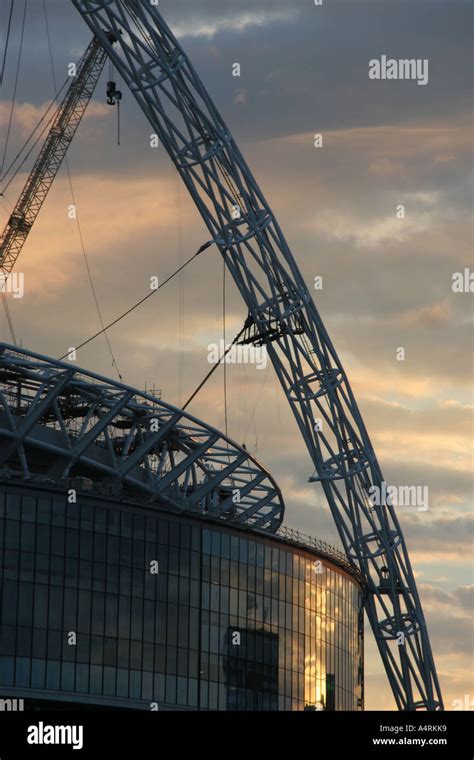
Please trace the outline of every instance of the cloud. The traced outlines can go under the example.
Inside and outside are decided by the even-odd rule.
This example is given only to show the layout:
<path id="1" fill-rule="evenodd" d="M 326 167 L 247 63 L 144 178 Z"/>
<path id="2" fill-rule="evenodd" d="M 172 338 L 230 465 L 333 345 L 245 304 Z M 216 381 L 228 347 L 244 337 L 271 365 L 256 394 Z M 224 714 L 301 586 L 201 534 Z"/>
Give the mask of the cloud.
<path id="1" fill-rule="evenodd" d="M 450 303 L 446 299 L 442 302 L 428 306 L 423 306 L 418 308 L 410 309 L 400 315 L 400 322 L 408 327 L 418 325 L 433 327 L 449 324 L 452 316 L 452 308 Z"/>
<path id="2" fill-rule="evenodd" d="M 233 102 L 236 105 L 246 105 L 247 101 L 247 97 L 245 88 L 241 88 L 237 90 L 236 90 L 234 95 Z"/>
<path id="3" fill-rule="evenodd" d="M 379 247 L 388 242 L 402 243 L 408 239 L 415 233 L 422 233 L 429 229 L 432 219 L 431 214 L 427 213 L 413 215 L 407 220 L 396 219 L 395 206 L 392 210 L 392 217 L 363 219 L 359 216 L 345 212 L 328 211 L 322 216 L 316 220 L 312 220 L 309 231 L 337 241 L 354 243 L 356 247 L 372 248 Z"/>
<path id="4" fill-rule="evenodd" d="M 471 615 L 474 610 L 474 585 L 468 585 L 457 588 L 454 592 L 454 596 L 458 599 L 459 603 L 466 612 L 466 613 Z"/>
<path id="5" fill-rule="evenodd" d="M 454 399 L 445 399 L 443 400 L 439 400 L 438 405 L 441 409 L 460 410 L 465 410 L 471 412 L 474 410 L 474 404 L 464 404 Z"/>
<path id="6" fill-rule="evenodd" d="M 135 245 L 142 245 L 157 250 L 153 235 L 161 232 L 173 235 L 174 226 L 178 223 L 179 209 L 175 202 L 176 187 L 165 180 L 161 182 L 127 178 L 120 180 L 92 175 L 83 175 L 77 178 L 73 175 L 73 185 L 77 211 L 87 251 L 91 254 L 94 269 L 105 287 L 121 271 L 115 267 L 117 247 L 123 244 L 123 251 L 136 252 L 131 246 L 130 231 Z M 77 281 L 78 274 L 83 267 L 77 223 L 68 217 L 68 209 L 72 199 L 68 179 L 57 177 L 39 218 L 29 237 L 17 266 L 20 272 L 24 270 L 28 297 L 50 300 L 58 293 L 67 294 Z M 156 268 L 149 272 L 148 280 L 143 279 L 143 291 L 149 284 L 149 275 L 156 273 Z M 26 178 L 21 175 L 16 186 L 21 186 Z M 130 198 L 134 198 L 134 207 L 130 208 Z M 63 265 L 65 256 L 68 263 L 67 267 Z"/>
<path id="7" fill-rule="evenodd" d="M 451 592 L 445 592 L 431 584 L 420 583 L 419 588 L 424 610 L 429 623 L 429 628 L 431 637 L 440 657 L 445 656 L 450 658 L 459 655 L 473 656 L 473 635 L 474 631 L 472 617 L 473 610 L 472 606 L 474 587 L 468 586 L 456 589 Z"/>
<path id="8" fill-rule="evenodd" d="M 23 137 L 28 137 L 33 130 L 37 125 L 51 104 L 51 101 L 47 101 L 37 106 L 28 102 L 21 102 L 16 104 L 13 112 L 12 127 L 20 132 Z M 99 119 L 109 115 L 110 111 L 105 104 L 96 102 L 90 102 L 85 112 L 83 118 L 85 121 L 90 120 Z M 4 127 L 8 125 L 10 117 L 11 107 L 11 102 L 4 100 L 0 100 L 0 126 Z M 55 111 L 55 107 L 53 107 L 43 123 L 41 129 L 48 123 L 48 119 L 52 116 Z M 39 132 L 36 132 L 35 139 L 39 136 Z M 48 131 L 46 131 L 43 139 L 46 138 Z M 41 139 L 39 146 L 43 145 Z"/>
<path id="9" fill-rule="evenodd" d="M 245 10 L 240 8 L 233 12 L 228 10 L 221 5 L 208 17 L 201 13 L 194 13 L 188 14 L 186 19 L 178 21 L 171 25 L 174 33 L 178 38 L 197 37 L 213 38 L 217 35 L 228 32 L 241 33 L 253 27 L 264 27 L 272 24 L 294 22 L 300 13 L 297 8 L 282 7 L 274 9 Z"/>
<path id="10" fill-rule="evenodd" d="M 474 515 L 470 514 L 453 516 L 443 516 L 430 520 L 424 519 L 410 515 L 404 515 L 403 524 L 405 532 L 409 537 L 408 545 L 411 553 L 417 563 L 427 563 L 443 559 L 453 563 L 465 563 L 471 558 L 473 542 Z"/>

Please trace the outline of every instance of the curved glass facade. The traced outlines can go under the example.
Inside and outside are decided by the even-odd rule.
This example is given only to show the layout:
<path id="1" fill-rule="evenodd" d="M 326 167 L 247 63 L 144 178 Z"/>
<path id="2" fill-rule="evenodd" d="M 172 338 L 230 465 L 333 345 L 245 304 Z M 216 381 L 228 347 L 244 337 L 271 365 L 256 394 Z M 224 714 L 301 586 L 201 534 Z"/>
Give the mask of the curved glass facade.
<path id="1" fill-rule="evenodd" d="M 361 710 L 363 694 L 361 590 L 356 579 L 328 559 L 286 541 L 200 519 L 78 493 L 78 503 L 68 503 L 67 492 L 6 484 L 0 489 L 0 696 L 155 709 L 282 710 L 324 709 Z"/>

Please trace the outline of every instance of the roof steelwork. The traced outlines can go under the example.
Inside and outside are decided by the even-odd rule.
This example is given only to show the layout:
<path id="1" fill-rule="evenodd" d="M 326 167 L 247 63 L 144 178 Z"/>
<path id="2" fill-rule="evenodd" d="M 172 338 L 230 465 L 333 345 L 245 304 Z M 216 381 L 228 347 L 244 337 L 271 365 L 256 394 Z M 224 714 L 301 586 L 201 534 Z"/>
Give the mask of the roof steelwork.
<path id="1" fill-rule="evenodd" d="M 123 488 L 124 495 L 142 494 L 146 501 L 239 522 L 267 532 L 274 532 L 282 522 L 284 509 L 281 492 L 271 476 L 251 454 L 205 423 L 151 395 L 56 360 L 0 342 L 0 470 L 27 479 L 40 476 L 56 480 L 80 477 Z"/>

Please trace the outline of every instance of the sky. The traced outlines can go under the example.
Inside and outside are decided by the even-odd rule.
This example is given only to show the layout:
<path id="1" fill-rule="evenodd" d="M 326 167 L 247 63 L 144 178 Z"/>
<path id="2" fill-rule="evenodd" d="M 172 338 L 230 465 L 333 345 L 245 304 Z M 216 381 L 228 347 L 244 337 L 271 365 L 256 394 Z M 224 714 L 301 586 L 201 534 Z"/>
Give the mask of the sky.
<path id="1" fill-rule="evenodd" d="M 348 375 L 388 484 L 428 486 L 429 509 L 397 508 L 417 580 L 447 710 L 474 693 L 472 681 L 472 559 L 473 321 L 472 292 L 453 293 L 452 274 L 472 268 L 472 38 L 473 4 L 457 0 L 326 0 L 318 7 L 310 0 L 160 0 L 160 12 L 179 37 L 250 165 L 287 238 Z M 68 218 L 72 184 L 87 261 L 104 320 L 108 323 L 149 291 L 149 278 L 168 276 L 207 239 L 207 231 L 163 149 L 149 148 L 150 127 L 124 87 L 120 111 L 120 141 L 117 145 L 117 110 L 104 102 L 108 64 L 68 155 L 71 183 L 63 166 L 15 267 L 26 279 L 23 299 L 8 298 L 16 332 L 25 347 L 57 358 L 100 328 L 76 221 Z M 109 332 L 115 364 L 102 337 L 78 352 L 78 365 L 141 388 L 158 388 L 167 402 L 182 405 L 208 370 L 208 345 L 223 338 L 223 287 L 226 292 L 226 337 L 237 334 L 247 313 L 229 275 L 223 280 L 223 266 L 212 247 L 155 297 Z M 314 470 L 273 368 L 227 365 L 228 435 L 255 453 L 280 484 L 286 503 L 286 525 L 341 545 L 323 496 L 307 480 Z M 42 0 L 29 0 L 15 103 L 4 165 L 5 170 L 54 96 L 54 88 Z M 89 31 L 69 1 L 46 0 L 56 82 L 64 82 L 68 62 L 76 61 L 89 42 Z M 429 82 L 369 79 L 369 60 L 382 57 L 428 59 Z M 369 630 L 366 634 L 366 709 L 390 709 L 394 702 Z M 0 100 L 0 154 L 4 152 L 18 57 L 22 3 L 18 0 Z M 220 429 L 226 424 L 221 368 L 193 401 L 190 412 Z M 3 227 L 26 178 L 27 163 L 0 199 L 0 223 Z M 3 51 L 8 2 L 0 2 L 0 44 Z M 10 342 L 7 321 L 1 314 L 0 339 Z M 322 290 L 313 291 L 314 277 L 322 277 Z M 235 62 L 241 64 L 241 77 L 231 76 Z M 322 148 L 314 147 L 315 134 L 322 134 Z M 397 360 L 398 348 L 405 348 L 405 360 Z M 398 206 L 405 207 L 405 218 L 397 218 Z"/>

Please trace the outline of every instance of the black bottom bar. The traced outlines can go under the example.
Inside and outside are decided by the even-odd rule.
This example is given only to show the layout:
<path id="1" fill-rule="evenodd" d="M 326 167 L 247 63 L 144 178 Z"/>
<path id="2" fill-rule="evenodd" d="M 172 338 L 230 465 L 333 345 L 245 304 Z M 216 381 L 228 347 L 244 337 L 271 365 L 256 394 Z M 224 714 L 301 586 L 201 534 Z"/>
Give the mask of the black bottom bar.
<path id="1" fill-rule="evenodd" d="M 97 757 L 99 753 L 107 753 L 106 757 L 141 757 L 175 754 L 181 758 L 184 752 L 199 756 L 203 753 L 222 757 L 239 752 L 244 759 L 258 748 L 265 751 L 265 760 L 274 752 L 280 757 L 287 748 L 293 753 L 309 752 L 319 754 L 321 748 L 330 751 L 329 760 L 353 756 L 397 757 L 473 759 L 472 717 L 469 712 L 421 713 L 370 712 L 360 713 L 320 712 L 282 713 L 145 712 L 100 710 L 76 711 L 41 710 L 12 713 L 0 712 L 0 760 L 15 760 L 26 755 L 40 757 Z"/>

